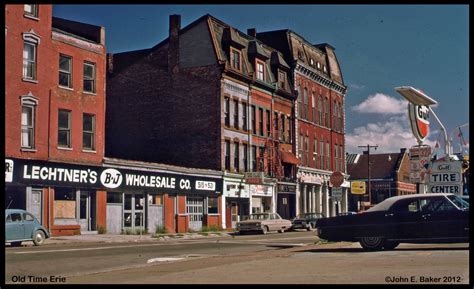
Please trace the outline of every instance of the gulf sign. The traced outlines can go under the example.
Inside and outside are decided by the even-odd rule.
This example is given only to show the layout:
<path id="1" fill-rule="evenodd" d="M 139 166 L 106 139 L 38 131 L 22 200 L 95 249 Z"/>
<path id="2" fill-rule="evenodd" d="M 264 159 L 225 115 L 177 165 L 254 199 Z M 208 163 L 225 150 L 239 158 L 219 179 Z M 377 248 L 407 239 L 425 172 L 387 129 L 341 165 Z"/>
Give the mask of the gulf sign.
<path id="1" fill-rule="evenodd" d="M 419 105 L 415 105 L 411 103 L 408 104 L 409 117 L 412 131 L 417 140 L 421 142 L 428 136 L 429 132 L 429 110 L 428 106 Z"/>

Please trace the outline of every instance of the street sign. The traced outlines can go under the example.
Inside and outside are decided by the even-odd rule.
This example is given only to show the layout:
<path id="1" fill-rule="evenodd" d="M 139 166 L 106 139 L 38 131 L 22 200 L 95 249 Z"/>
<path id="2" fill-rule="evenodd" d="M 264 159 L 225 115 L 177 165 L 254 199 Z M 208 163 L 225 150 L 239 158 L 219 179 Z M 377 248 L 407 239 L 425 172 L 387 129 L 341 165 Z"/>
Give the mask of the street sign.
<path id="1" fill-rule="evenodd" d="M 456 160 L 450 160 L 446 161 L 442 160 L 443 161 L 433 161 L 431 168 L 431 172 L 429 175 L 428 192 L 433 193 L 453 193 L 458 195 L 462 195 L 463 191 L 462 176 L 462 161 Z"/>
<path id="2" fill-rule="evenodd" d="M 426 171 L 425 164 L 430 161 L 431 151 L 431 147 L 428 145 L 422 145 L 420 146 L 415 146 L 411 147 L 409 151 L 410 165 L 410 171 L 409 173 L 411 183 L 425 183 L 426 179 Z"/>
<path id="3" fill-rule="evenodd" d="M 332 190 L 332 197 L 334 201 L 341 201 L 342 199 L 342 188 L 340 187 L 333 187 Z"/>
<path id="4" fill-rule="evenodd" d="M 344 177 L 342 173 L 338 171 L 334 171 L 330 177 L 330 180 L 331 184 L 335 187 L 340 187 L 344 181 Z"/>
<path id="5" fill-rule="evenodd" d="M 366 185 L 365 181 L 352 181 L 351 184 L 351 192 L 352 194 L 363 195 L 366 193 Z"/>

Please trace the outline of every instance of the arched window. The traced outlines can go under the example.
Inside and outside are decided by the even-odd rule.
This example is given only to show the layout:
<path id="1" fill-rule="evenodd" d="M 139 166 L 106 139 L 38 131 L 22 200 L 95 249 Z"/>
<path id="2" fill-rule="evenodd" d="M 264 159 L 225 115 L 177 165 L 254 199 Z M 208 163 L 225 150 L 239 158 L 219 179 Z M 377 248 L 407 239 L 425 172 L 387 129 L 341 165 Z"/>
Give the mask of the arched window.
<path id="1" fill-rule="evenodd" d="M 321 125 L 323 124 L 323 103 L 322 96 L 320 96 L 318 102 L 318 110 L 319 114 L 318 118 L 317 123 Z"/>
<path id="2" fill-rule="evenodd" d="M 308 118 L 308 90 L 305 86 L 304 91 L 304 105 L 303 118 L 307 120 Z"/>

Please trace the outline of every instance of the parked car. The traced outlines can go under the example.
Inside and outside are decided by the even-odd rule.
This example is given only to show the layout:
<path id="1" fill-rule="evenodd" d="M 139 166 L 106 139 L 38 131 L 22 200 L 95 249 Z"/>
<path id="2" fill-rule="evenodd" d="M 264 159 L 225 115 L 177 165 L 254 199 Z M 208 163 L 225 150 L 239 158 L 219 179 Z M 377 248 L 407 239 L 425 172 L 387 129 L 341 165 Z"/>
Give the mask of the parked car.
<path id="1" fill-rule="evenodd" d="M 304 213 L 297 216 L 297 217 L 292 220 L 292 225 L 291 229 L 305 229 L 309 231 L 316 228 L 316 221 L 319 219 L 324 218 L 324 215 L 320 213 Z"/>
<path id="2" fill-rule="evenodd" d="M 249 215 L 248 219 L 237 223 L 237 229 L 240 234 L 247 232 L 257 232 L 259 231 L 265 234 L 270 231 L 277 231 L 282 234 L 285 230 L 290 229 L 291 225 L 291 221 L 281 218 L 279 214 L 275 213 L 256 213 Z"/>
<path id="3" fill-rule="evenodd" d="M 369 250 L 394 249 L 400 242 L 411 243 L 453 243 L 469 241 L 469 204 L 459 197 L 453 194 L 441 193 L 420 194 L 399 196 L 389 198 L 360 214 L 320 219 L 317 222 L 317 235 L 321 238 L 330 241 L 358 241 L 364 249 Z"/>
<path id="4" fill-rule="evenodd" d="M 24 210 L 18 209 L 5 209 L 5 240 L 13 246 L 19 246 L 24 241 L 32 241 L 37 246 L 42 245 L 46 239 L 50 237 L 48 230 L 42 226 L 36 218 L 30 213 Z"/>

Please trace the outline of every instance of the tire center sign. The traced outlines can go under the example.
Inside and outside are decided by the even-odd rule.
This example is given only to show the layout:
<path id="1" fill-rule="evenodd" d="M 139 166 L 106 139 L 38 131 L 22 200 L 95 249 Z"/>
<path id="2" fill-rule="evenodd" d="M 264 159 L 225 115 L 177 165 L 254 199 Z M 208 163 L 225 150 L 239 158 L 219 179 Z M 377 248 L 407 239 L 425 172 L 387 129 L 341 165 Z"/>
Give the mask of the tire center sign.
<path id="1" fill-rule="evenodd" d="M 453 193 L 461 196 L 463 187 L 462 180 L 462 161 L 436 161 L 433 162 L 429 176 L 428 191 L 431 193 Z"/>

